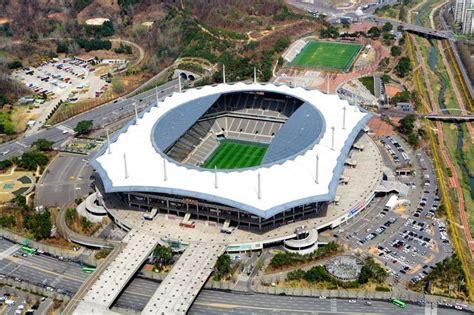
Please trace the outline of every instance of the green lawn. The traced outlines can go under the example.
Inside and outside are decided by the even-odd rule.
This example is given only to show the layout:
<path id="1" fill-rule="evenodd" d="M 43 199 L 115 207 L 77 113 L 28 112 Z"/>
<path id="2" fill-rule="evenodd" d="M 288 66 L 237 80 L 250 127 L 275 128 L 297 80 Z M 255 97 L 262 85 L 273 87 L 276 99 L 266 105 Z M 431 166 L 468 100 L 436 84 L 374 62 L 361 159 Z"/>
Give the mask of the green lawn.
<path id="1" fill-rule="evenodd" d="M 257 166 L 260 165 L 268 146 L 260 144 L 254 144 L 228 140 L 224 140 L 214 152 L 211 156 L 203 165 L 204 168 L 213 168 L 217 167 L 219 169 L 233 169 Z"/>
<path id="2" fill-rule="evenodd" d="M 357 55 L 361 49 L 363 45 L 348 43 L 329 42 L 321 41 L 309 41 L 303 49 L 295 58 L 291 63 L 292 66 L 308 67 L 315 68 L 333 69 L 337 70 L 348 71 Z"/>
<path id="3" fill-rule="evenodd" d="M 366 76 L 368 77 L 363 77 L 359 78 L 359 81 L 369 90 L 372 95 L 375 95 L 374 79 L 373 76 Z"/>

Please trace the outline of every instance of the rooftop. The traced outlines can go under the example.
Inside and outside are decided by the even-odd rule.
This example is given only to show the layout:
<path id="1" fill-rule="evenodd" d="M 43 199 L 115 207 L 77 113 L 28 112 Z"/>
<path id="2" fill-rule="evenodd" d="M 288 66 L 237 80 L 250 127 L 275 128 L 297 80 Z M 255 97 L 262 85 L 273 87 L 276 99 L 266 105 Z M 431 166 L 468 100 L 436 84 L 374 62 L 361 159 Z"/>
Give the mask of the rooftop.
<path id="1" fill-rule="evenodd" d="M 334 199 L 340 175 L 343 170 L 344 162 L 353 142 L 361 129 L 371 116 L 334 95 L 326 95 L 318 91 L 270 84 L 253 84 L 237 83 L 211 86 L 188 90 L 182 93 L 176 93 L 146 111 L 136 124 L 132 122 L 113 137 L 109 153 L 106 146 L 101 149 L 92 163 L 102 178 L 106 192 L 115 192 L 138 191 L 174 194 L 198 198 L 231 206 L 267 218 L 292 207 L 313 202 L 326 201 Z M 297 98 L 316 109 L 321 115 L 322 123 L 326 126 L 317 140 L 301 151 L 287 159 L 248 169 L 229 171 L 217 171 L 218 184 L 216 189 L 215 180 L 215 171 L 192 167 L 172 161 L 151 140 L 156 123 L 174 108 L 191 103 L 195 100 L 237 91 L 260 91 L 286 94 Z M 316 183 L 316 156 L 319 156 L 318 178 Z M 344 108 L 346 109 L 345 130 L 343 126 L 343 117 Z M 334 146 L 332 145 L 333 131 L 334 126 Z M 260 176 L 260 198 L 258 193 Z"/>

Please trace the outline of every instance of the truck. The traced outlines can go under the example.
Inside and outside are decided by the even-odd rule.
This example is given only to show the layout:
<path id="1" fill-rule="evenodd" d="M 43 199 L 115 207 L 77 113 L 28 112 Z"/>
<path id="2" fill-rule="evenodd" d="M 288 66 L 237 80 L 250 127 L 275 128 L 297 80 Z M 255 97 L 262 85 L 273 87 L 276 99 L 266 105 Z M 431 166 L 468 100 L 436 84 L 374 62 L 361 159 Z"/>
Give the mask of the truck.
<path id="1" fill-rule="evenodd" d="M 392 194 L 394 195 L 391 195 L 387 203 L 385 204 L 384 209 L 385 210 L 389 210 L 387 211 L 393 210 L 398 200 L 398 195 Z"/>

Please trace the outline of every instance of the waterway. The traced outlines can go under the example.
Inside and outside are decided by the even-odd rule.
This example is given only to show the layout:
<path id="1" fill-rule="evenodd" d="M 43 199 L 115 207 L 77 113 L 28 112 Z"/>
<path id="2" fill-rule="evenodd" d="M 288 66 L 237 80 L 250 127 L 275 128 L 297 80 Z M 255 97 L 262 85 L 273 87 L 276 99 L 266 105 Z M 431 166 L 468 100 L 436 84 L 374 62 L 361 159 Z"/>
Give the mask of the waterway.
<path id="1" fill-rule="evenodd" d="M 470 170 L 468 169 L 462 148 L 463 148 L 463 130 L 460 123 L 455 123 L 458 131 L 457 138 L 457 150 L 458 162 L 460 166 L 462 172 L 462 176 L 467 179 L 468 184 L 470 189 L 470 198 L 474 200 L 474 178 L 473 174 L 474 170 Z M 438 58 L 436 46 L 434 44 L 432 40 L 430 40 L 431 49 L 430 51 L 428 63 L 430 68 L 437 76 L 440 82 L 441 87 L 438 96 L 438 103 L 440 107 L 443 111 L 448 113 L 446 110 L 446 105 L 444 100 L 447 87 L 448 87 L 448 81 L 437 69 Z M 463 181 L 463 178 L 458 179 Z M 469 196 L 465 196 L 466 199 Z"/>
<path id="2" fill-rule="evenodd" d="M 456 125 L 458 130 L 457 148 L 457 152 L 459 157 L 459 162 L 463 176 L 467 178 L 467 182 L 469 186 L 470 190 L 470 198 L 474 200 L 474 178 L 473 174 L 474 170 L 469 170 L 466 164 L 464 154 L 462 150 L 463 144 L 463 129 L 461 128 L 461 124 L 457 123 Z M 467 198 L 467 196 L 464 197 Z"/>

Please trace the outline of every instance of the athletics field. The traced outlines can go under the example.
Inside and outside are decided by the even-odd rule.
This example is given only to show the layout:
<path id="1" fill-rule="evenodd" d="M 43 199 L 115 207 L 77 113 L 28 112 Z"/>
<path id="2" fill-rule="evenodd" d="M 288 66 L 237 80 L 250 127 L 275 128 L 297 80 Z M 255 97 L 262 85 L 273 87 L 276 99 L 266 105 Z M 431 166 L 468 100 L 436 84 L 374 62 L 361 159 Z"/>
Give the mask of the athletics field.
<path id="1" fill-rule="evenodd" d="M 229 140 L 223 140 L 219 146 L 210 157 L 203 165 L 204 168 L 231 169 L 259 166 L 267 149 L 266 145 L 248 143 Z"/>
<path id="2" fill-rule="evenodd" d="M 302 67 L 315 68 L 330 69 L 344 71 L 348 71 L 352 65 L 356 57 L 362 48 L 361 44 L 319 41 L 311 41 L 306 44 L 301 52 L 295 57 L 291 63 L 291 66 Z"/>

